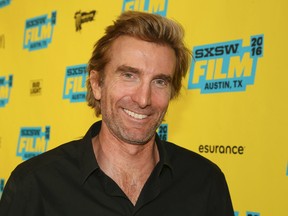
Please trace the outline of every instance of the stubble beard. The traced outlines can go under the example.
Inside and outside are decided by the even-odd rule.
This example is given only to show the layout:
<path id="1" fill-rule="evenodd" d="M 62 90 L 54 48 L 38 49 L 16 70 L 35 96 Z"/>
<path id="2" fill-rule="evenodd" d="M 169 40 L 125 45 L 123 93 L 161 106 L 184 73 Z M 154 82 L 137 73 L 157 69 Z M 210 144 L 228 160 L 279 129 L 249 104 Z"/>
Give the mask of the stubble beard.
<path id="1" fill-rule="evenodd" d="M 159 118 L 152 126 L 145 131 L 145 136 L 138 136 L 138 133 L 136 134 L 129 133 L 129 129 L 130 128 L 126 129 L 124 123 L 120 120 L 122 119 L 113 119 L 113 117 L 111 114 L 107 113 L 104 111 L 102 114 L 102 121 L 105 123 L 111 134 L 113 134 L 117 139 L 129 144 L 136 145 L 144 145 L 150 141 L 154 136 L 158 127 L 159 127 L 163 120 L 166 113 L 166 111 L 163 112 Z"/>

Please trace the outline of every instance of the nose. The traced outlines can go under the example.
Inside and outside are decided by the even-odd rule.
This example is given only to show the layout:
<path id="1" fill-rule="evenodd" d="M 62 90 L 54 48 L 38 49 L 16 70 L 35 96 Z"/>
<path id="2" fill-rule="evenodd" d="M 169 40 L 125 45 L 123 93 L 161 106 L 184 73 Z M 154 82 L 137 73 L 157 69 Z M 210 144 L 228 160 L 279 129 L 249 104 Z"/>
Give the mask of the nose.
<path id="1" fill-rule="evenodd" d="M 141 83 L 136 89 L 133 93 L 132 91 L 132 100 L 138 104 L 140 108 L 144 108 L 150 105 L 151 105 L 151 87 L 149 83 Z"/>

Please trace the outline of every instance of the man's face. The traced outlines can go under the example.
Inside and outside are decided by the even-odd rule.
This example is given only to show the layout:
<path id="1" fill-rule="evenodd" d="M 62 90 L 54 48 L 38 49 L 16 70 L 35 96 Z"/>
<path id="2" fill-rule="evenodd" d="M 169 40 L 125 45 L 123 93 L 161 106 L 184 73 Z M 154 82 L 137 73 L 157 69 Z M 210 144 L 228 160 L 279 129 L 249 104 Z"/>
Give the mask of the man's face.
<path id="1" fill-rule="evenodd" d="M 102 124 L 102 129 L 123 142 L 133 144 L 145 144 L 155 135 L 155 131 L 161 123 L 167 110 L 171 94 L 172 80 L 174 74 L 176 61 L 174 50 L 168 46 L 158 45 L 154 43 L 144 41 L 128 36 L 121 36 L 113 42 L 111 49 L 109 53 L 110 57 L 110 61 L 105 68 L 105 78 L 103 83 L 97 89 L 93 88 L 95 97 L 101 100 Z"/>

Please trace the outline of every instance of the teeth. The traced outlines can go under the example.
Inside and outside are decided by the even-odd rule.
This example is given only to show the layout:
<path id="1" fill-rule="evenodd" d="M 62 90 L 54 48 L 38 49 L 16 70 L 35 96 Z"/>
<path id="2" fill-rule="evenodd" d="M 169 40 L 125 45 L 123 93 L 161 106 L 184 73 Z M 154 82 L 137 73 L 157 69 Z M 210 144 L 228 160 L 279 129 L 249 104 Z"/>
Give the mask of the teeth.
<path id="1" fill-rule="evenodd" d="M 143 119 L 147 117 L 147 115 L 138 114 L 133 112 L 126 109 L 124 109 L 125 112 L 132 117 L 138 119 Z"/>

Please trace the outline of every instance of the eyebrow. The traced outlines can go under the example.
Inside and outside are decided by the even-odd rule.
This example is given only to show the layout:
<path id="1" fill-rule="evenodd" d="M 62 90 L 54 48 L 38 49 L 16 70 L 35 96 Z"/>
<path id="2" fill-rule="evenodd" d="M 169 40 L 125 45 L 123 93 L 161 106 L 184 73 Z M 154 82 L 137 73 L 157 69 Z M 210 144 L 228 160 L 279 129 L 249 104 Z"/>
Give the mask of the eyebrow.
<path id="1" fill-rule="evenodd" d="M 131 72 L 136 74 L 140 74 L 141 72 L 142 71 L 138 69 L 130 66 L 124 65 L 119 66 L 116 70 L 116 72 Z M 161 73 L 162 74 L 158 74 L 153 78 L 156 79 L 162 79 L 170 83 L 172 82 L 172 77 L 169 75 L 168 75 Z"/>
<path id="2" fill-rule="evenodd" d="M 172 81 L 172 77 L 168 75 L 164 74 L 160 74 L 156 76 L 155 75 L 155 79 L 162 79 L 169 83 L 173 82 Z"/>
<path id="3" fill-rule="evenodd" d="M 136 68 L 130 66 L 122 65 L 120 66 L 116 69 L 116 72 L 131 72 L 139 74 L 140 72 L 140 70 Z"/>

